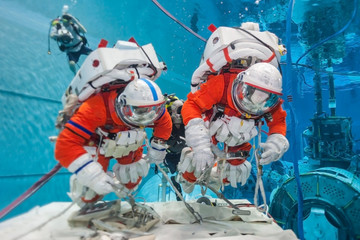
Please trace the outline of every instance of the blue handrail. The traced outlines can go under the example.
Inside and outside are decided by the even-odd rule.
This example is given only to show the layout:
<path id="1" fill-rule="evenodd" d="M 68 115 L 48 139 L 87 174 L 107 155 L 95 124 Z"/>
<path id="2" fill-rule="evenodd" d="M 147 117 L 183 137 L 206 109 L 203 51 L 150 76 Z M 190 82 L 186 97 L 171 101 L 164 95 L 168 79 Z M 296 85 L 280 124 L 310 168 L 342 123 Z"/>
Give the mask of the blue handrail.
<path id="1" fill-rule="evenodd" d="M 304 240 L 303 221 L 303 196 L 301 186 L 299 171 L 298 161 L 296 157 L 296 154 L 294 154 L 293 159 L 294 172 L 298 190 L 297 197 L 298 195 L 298 219 L 297 223 L 298 227 L 298 237 L 302 240 Z M 287 15 L 286 28 L 287 44 L 286 42 L 287 50 L 288 50 L 286 62 L 287 62 L 286 67 L 287 71 L 287 83 L 292 83 L 292 69 L 291 46 L 291 28 L 292 18 L 291 20 L 293 10 L 294 0 L 290 0 L 289 3 Z M 293 133 L 295 133 L 295 114 L 292 108 L 292 106 L 290 106 L 290 116 L 292 117 Z M 291 142 L 296 146 L 296 141 L 296 140 L 297 139 L 293 138 L 295 141 Z"/>

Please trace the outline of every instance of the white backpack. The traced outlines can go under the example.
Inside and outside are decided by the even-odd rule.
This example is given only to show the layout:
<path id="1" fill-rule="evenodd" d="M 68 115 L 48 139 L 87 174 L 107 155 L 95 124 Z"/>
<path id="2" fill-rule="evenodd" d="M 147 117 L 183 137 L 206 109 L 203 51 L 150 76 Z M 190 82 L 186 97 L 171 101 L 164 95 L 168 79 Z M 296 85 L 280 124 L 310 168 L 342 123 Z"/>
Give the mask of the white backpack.
<path id="1" fill-rule="evenodd" d="M 207 41 L 199 67 L 193 72 L 191 83 L 191 92 L 194 92 L 198 90 L 201 83 L 206 82 L 209 74 L 218 74 L 226 64 L 235 65 L 235 68 L 240 65 L 246 68 L 255 63 L 261 61 L 269 62 L 279 69 L 280 57 L 286 53 L 286 47 L 280 43 L 278 37 L 273 33 L 266 31 L 259 31 L 259 24 L 251 22 L 247 22 L 242 24 L 240 28 L 230 27 L 219 27 L 214 31 Z"/>
<path id="2" fill-rule="evenodd" d="M 66 90 L 62 97 L 62 103 L 64 107 L 59 113 L 56 122 L 56 128 L 62 129 L 66 123 L 82 103 L 91 96 L 105 89 L 123 87 L 130 81 L 143 77 L 151 80 L 155 80 L 160 76 L 162 71 L 167 69 L 165 63 L 159 61 L 152 44 L 141 46 L 133 42 L 123 41 L 118 40 L 113 48 L 100 47 L 89 54 Z"/>

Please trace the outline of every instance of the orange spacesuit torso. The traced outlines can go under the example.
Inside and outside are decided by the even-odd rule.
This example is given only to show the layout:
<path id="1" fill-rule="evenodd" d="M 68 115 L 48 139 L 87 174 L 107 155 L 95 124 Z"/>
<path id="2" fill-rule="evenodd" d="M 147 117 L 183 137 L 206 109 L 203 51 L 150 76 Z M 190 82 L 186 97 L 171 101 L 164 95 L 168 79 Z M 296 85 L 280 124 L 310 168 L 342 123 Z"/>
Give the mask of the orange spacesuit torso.
<path id="1" fill-rule="evenodd" d="M 255 117 L 253 116 L 243 116 L 236 108 L 233 103 L 231 95 L 232 84 L 238 73 L 226 73 L 215 76 L 210 76 L 206 82 L 202 84 L 199 90 L 194 93 L 189 93 L 186 100 L 183 105 L 182 110 L 183 121 L 186 126 L 190 120 L 196 118 L 202 118 L 206 121 L 212 121 L 214 114 L 213 105 L 221 105 L 224 109 L 222 113 L 230 117 L 233 116 L 244 118 L 249 117 Z M 279 104 L 270 112 L 272 116 L 272 120 L 265 118 L 269 129 L 268 134 L 278 133 L 285 136 L 286 132 L 286 112 L 281 108 L 282 99 Z M 252 146 L 248 141 L 242 144 L 237 146 L 228 147 L 228 152 L 242 152 L 245 156 L 249 155 Z M 195 182 L 196 178 L 193 173 L 185 172 L 182 176 L 190 182 Z M 236 165 L 245 161 L 244 159 L 240 159 L 228 160 Z M 217 141 L 213 135 L 212 140 L 213 144 L 217 144 Z M 254 119 L 261 119 L 263 116 L 258 116 Z M 223 182 L 228 182 L 226 178 Z"/>
<path id="2" fill-rule="evenodd" d="M 59 135 L 56 143 L 55 158 L 60 162 L 62 166 L 67 167 L 76 159 L 87 152 L 84 148 L 86 146 L 91 146 L 96 147 L 98 144 L 99 135 L 95 133 L 96 128 L 100 128 L 104 131 L 110 133 L 116 133 L 122 131 L 126 131 L 138 127 L 131 127 L 127 125 L 117 116 L 114 105 L 115 99 L 118 94 L 115 89 L 109 92 L 108 97 L 103 96 L 104 93 L 99 93 L 91 97 L 83 103 L 77 111 L 65 125 L 64 129 Z M 166 111 L 159 119 L 155 121 L 153 126 L 149 126 L 154 129 L 153 136 L 162 139 L 167 140 L 170 136 L 172 128 L 171 118 L 168 112 Z M 128 154 L 130 155 L 117 159 L 118 162 L 124 164 L 129 164 L 138 161 L 142 156 L 142 146 L 137 150 Z M 109 159 L 102 155 L 98 155 L 98 161 L 106 171 Z"/>
<path id="3" fill-rule="evenodd" d="M 202 118 L 202 114 L 208 115 L 207 114 L 208 111 L 212 111 L 213 106 L 218 104 L 225 104 L 224 115 L 247 118 L 241 114 L 236 108 L 233 103 L 231 96 L 231 87 L 234 80 L 237 74 L 230 73 L 226 73 L 215 76 L 210 76 L 207 82 L 203 83 L 198 91 L 194 93 L 189 93 L 185 102 L 182 108 L 183 121 L 185 125 L 193 118 Z M 270 112 L 272 116 L 272 120 L 271 121 L 267 119 L 266 120 L 269 130 L 268 134 L 278 133 L 285 136 L 286 132 L 286 112 L 281 108 L 282 99 L 280 103 Z M 225 103 L 224 103 L 222 99 L 224 95 L 224 91 L 227 91 L 226 95 L 226 99 Z M 229 74 L 228 79 L 229 83 L 226 83 L 224 75 Z"/>

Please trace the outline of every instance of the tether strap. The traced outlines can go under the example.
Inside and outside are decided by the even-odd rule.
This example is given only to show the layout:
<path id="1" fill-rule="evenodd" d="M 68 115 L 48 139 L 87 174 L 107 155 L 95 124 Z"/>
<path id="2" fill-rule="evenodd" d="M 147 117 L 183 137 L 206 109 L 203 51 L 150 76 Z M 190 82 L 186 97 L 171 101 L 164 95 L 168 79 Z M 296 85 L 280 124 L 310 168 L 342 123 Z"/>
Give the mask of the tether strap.
<path id="1" fill-rule="evenodd" d="M 272 61 L 275 57 L 276 56 L 274 50 L 272 54 L 267 60 L 263 60 L 262 62 L 268 63 Z"/>
<path id="2" fill-rule="evenodd" d="M 229 152 L 226 154 L 226 158 L 228 159 L 239 158 L 246 158 L 250 156 L 250 152 L 249 151 L 241 150 L 240 151 L 234 152 Z"/>
<path id="3" fill-rule="evenodd" d="M 109 127 L 113 127 L 113 122 L 110 111 L 109 106 L 109 100 L 110 92 L 108 91 L 103 91 L 102 90 L 101 95 L 103 98 L 104 103 L 106 111 L 106 119 L 105 128 L 109 130 L 112 129 Z M 111 129 L 108 129 L 109 128 Z"/>
<path id="4" fill-rule="evenodd" d="M 52 170 L 44 175 L 35 183 L 27 190 L 10 204 L 6 207 L 0 211 L 0 220 L 4 217 L 15 208 L 32 195 L 37 191 L 53 177 L 62 167 L 60 163 L 57 163 Z"/>
<path id="5" fill-rule="evenodd" d="M 224 55 L 225 58 L 228 63 L 232 62 L 232 60 L 229 55 L 228 48 L 227 47 L 223 49 Z"/>
<path id="6" fill-rule="evenodd" d="M 220 101 L 220 104 L 224 106 L 226 106 L 228 94 L 228 88 L 230 81 L 230 74 L 224 74 L 224 89 L 222 97 Z"/>
<path id="7" fill-rule="evenodd" d="M 216 109 L 217 111 L 212 121 L 214 121 L 220 117 L 222 117 L 224 114 L 225 109 L 227 101 L 227 96 L 228 88 L 230 80 L 230 78 L 229 74 L 224 74 L 224 89 L 223 94 L 219 103 L 216 104 Z"/>
<path id="8" fill-rule="evenodd" d="M 213 65 L 210 61 L 210 59 L 207 59 L 206 62 L 212 72 L 217 72 L 215 71 L 217 70 L 213 69 Z"/>

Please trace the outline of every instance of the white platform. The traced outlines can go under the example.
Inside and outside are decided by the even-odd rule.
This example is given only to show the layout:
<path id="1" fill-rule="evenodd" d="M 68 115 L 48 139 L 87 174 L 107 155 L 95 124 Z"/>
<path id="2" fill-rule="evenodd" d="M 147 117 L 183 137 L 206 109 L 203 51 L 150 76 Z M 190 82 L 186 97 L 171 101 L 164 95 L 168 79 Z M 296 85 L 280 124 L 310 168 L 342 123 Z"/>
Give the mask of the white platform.
<path id="1" fill-rule="evenodd" d="M 161 221 L 152 228 L 147 236 L 134 236 L 129 239 L 164 240 L 205 239 L 227 240 L 231 239 L 243 240 L 288 240 L 297 239 L 295 234 L 290 230 L 283 230 L 267 216 L 259 212 L 253 207 L 243 207 L 240 209 L 251 210 L 251 215 L 247 216 L 241 215 L 240 218 L 231 214 L 232 209 L 225 207 L 215 207 L 197 203 L 190 203 L 193 208 L 201 215 L 204 221 L 201 224 L 197 223 L 192 223 L 195 219 L 186 208 L 182 202 L 158 202 L 154 203 L 146 203 L 150 206 L 160 215 Z M 41 207 L 36 207 L 26 213 L 19 216 L 0 223 L 0 239 L 3 240 L 21 239 L 26 240 L 47 240 L 51 239 L 62 240 L 97 239 L 101 240 L 122 239 L 118 238 L 105 236 L 93 238 L 89 237 L 95 231 L 85 228 L 72 228 L 68 226 L 67 219 L 70 214 L 80 209 L 69 202 L 55 202 Z M 245 200 L 236 200 L 239 201 L 247 201 Z"/>

